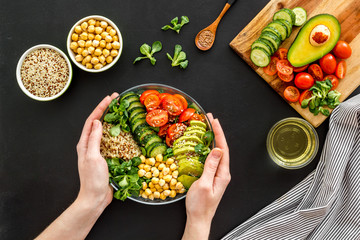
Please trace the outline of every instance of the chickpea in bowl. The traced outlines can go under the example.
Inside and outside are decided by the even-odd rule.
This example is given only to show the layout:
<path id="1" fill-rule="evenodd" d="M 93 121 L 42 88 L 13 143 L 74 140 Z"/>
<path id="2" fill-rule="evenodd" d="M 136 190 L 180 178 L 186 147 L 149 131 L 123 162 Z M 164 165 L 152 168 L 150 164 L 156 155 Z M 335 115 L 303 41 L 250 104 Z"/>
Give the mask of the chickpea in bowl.
<path id="1" fill-rule="evenodd" d="M 109 19 L 102 16 L 92 15 L 79 20 L 72 28 L 69 33 L 67 40 L 67 48 L 69 56 L 74 63 L 76 65 L 83 70 L 90 72 L 101 72 L 106 70 L 113 66 L 119 60 L 123 47 L 123 43 L 120 31 L 114 23 Z"/>

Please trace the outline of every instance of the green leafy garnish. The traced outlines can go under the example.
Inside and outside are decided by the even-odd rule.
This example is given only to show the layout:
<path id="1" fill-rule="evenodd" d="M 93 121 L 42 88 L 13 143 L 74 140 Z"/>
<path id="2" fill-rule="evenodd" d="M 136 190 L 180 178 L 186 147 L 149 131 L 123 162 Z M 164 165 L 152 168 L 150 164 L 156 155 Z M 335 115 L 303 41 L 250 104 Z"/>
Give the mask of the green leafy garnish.
<path id="1" fill-rule="evenodd" d="M 129 106 L 129 102 L 126 100 L 122 100 L 119 104 L 118 99 L 113 99 L 111 103 L 109 104 L 109 108 L 108 112 L 104 117 L 104 121 L 110 123 L 114 125 L 109 131 L 110 135 L 115 137 L 119 135 L 121 131 L 127 132 L 131 131 L 127 122 L 128 118 L 128 113 L 126 110 Z"/>
<path id="2" fill-rule="evenodd" d="M 180 28 L 181 30 L 182 26 L 188 23 L 189 23 L 189 18 L 186 16 L 182 16 L 181 18 L 181 22 L 179 23 L 178 17 L 173 18 L 171 21 L 171 24 L 174 26 L 166 25 L 161 28 L 163 29 L 161 30 L 166 30 L 170 29 L 176 31 L 179 35 L 180 31 Z"/>
<path id="3" fill-rule="evenodd" d="M 146 43 L 141 46 L 140 49 L 141 54 L 145 55 L 142 57 L 138 57 L 134 60 L 133 64 L 134 64 L 139 61 L 146 58 L 150 59 L 151 64 L 154 65 L 155 65 L 156 61 L 155 57 L 153 57 L 154 53 L 161 51 L 162 47 L 162 45 L 160 41 L 155 41 L 152 45 L 152 47 L 151 47 L 147 44 Z"/>
<path id="4" fill-rule="evenodd" d="M 163 161 L 165 161 L 170 157 L 174 156 L 173 151 L 173 149 L 172 148 L 168 148 L 167 147 L 166 152 L 163 158 Z"/>
<path id="5" fill-rule="evenodd" d="M 186 58 L 186 53 L 182 51 L 181 52 L 182 48 L 181 45 L 177 45 L 179 44 L 175 45 L 174 56 L 172 57 L 168 52 L 167 55 L 168 59 L 172 61 L 171 65 L 173 66 L 171 67 L 181 66 L 179 67 L 185 69 L 188 65 L 188 61 Z"/>
<path id="6" fill-rule="evenodd" d="M 211 150 L 209 146 L 211 146 L 210 145 L 214 139 L 214 134 L 212 131 L 208 131 L 203 135 L 202 140 L 205 143 L 203 144 L 197 144 L 195 147 L 195 154 L 196 152 L 199 156 L 199 160 L 200 162 L 204 163 L 207 157 Z"/>

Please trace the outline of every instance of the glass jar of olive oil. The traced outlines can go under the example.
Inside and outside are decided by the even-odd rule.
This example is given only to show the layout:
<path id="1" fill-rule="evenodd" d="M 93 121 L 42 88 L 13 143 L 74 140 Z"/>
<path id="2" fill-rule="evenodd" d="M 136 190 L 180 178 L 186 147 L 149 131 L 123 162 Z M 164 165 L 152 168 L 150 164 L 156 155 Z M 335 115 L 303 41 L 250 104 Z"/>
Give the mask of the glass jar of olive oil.
<path id="1" fill-rule="evenodd" d="M 282 120 L 276 123 L 270 130 L 267 137 L 267 149 L 270 156 L 273 161 L 280 166 L 289 169 L 298 169 L 305 166 L 311 162 L 317 154 L 319 142 L 316 130 L 306 121 L 300 118 L 290 117 Z"/>

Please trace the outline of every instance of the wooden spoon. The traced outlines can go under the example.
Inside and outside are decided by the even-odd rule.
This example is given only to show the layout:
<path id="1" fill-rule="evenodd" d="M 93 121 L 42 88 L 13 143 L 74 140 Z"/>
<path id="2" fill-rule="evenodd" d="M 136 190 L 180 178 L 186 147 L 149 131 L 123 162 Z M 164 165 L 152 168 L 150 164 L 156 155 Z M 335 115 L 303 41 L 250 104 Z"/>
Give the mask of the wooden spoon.
<path id="1" fill-rule="evenodd" d="M 222 18 L 230 7 L 232 5 L 237 1 L 235 0 L 228 0 L 223 9 L 218 17 L 212 24 L 207 27 L 203 29 L 196 35 L 195 39 L 195 43 L 197 47 L 201 50 L 205 51 L 210 49 L 212 46 L 215 40 L 216 31 L 219 23 Z"/>

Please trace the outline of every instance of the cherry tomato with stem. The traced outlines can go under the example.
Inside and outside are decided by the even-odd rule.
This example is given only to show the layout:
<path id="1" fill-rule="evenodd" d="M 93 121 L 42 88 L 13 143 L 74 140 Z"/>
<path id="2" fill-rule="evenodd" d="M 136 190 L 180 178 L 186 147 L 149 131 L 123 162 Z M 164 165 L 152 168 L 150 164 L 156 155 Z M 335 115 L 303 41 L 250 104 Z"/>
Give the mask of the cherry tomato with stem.
<path id="1" fill-rule="evenodd" d="M 322 81 L 323 79 L 323 72 L 321 68 L 318 64 L 313 64 L 309 66 L 308 71 L 308 72 L 312 77 L 315 81 Z"/>
<path id="2" fill-rule="evenodd" d="M 332 86 L 331 90 L 332 90 L 336 89 L 339 83 L 339 82 L 338 78 L 334 75 L 328 75 L 324 77 L 324 81 L 326 80 L 330 80 L 333 86 Z"/>
<path id="3" fill-rule="evenodd" d="M 160 109 L 156 109 L 147 113 L 146 117 L 146 121 L 150 126 L 155 127 L 160 127 L 165 125 L 168 121 L 168 113 L 166 110 Z"/>
<path id="4" fill-rule="evenodd" d="M 279 60 L 277 57 L 272 56 L 269 64 L 267 65 L 269 66 L 264 67 L 263 70 L 267 75 L 271 75 L 271 76 L 276 74 L 277 72 L 276 65 Z"/>
<path id="5" fill-rule="evenodd" d="M 336 68 L 335 74 L 339 79 L 343 79 L 345 77 L 347 68 L 346 62 L 343 60 L 339 62 Z"/>
<path id="6" fill-rule="evenodd" d="M 179 117 L 178 121 L 180 122 L 184 122 L 190 119 L 195 113 L 196 112 L 195 109 L 191 108 L 188 108 L 182 112 Z"/>
<path id="7" fill-rule="evenodd" d="M 143 92 L 140 97 L 140 101 L 143 105 L 144 103 L 144 102 L 147 96 L 151 95 L 152 94 L 159 95 L 160 93 L 156 90 L 147 90 Z"/>
<path id="8" fill-rule="evenodd" d="M 341 59 L 346 59 L 350 57 L 352 53 L 352 50 L 350 46 L 347 42 L 341 40 L 337 42 L 337 43 L 333 49 L 333 54 L 334 52 L 335 56 Z"/>
<path id="9" fill-rule="evenodd" d="M 335 72 L 337 64 L 336 61 L 335 57 L 332 54 L 328 53 L 319 60 L 319 61 L 322 71 L 328 74 L 333 74 Z"/>
<path id="10" fill-rule="evenodd" d="M 297 102 L 299 100 L 300 94 L 299 90 L 296 87 L 292 86 L 288 86 L 284 91 L 284 96 L 287 101 L 292 102 Z"/>
<path id="11" fill-rule="evenodd" d="M 303 72 L 296 74 L 295 80 L 294 82 L 296 87 L 300 89 L 307 89 L 311 88 L 314 84 L 314 80 L 312 76 L 309 73 Z"/>

